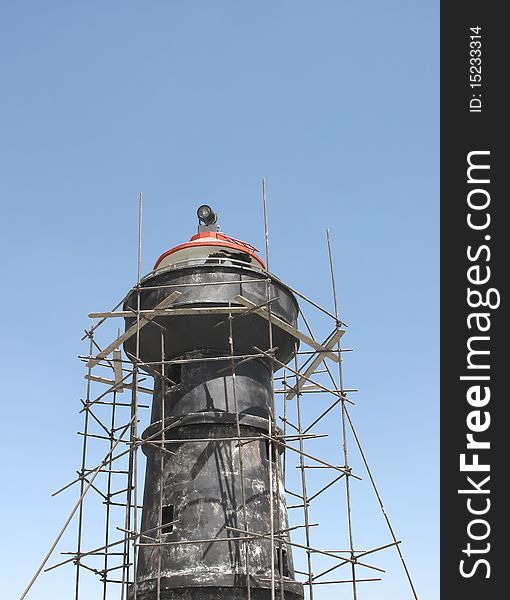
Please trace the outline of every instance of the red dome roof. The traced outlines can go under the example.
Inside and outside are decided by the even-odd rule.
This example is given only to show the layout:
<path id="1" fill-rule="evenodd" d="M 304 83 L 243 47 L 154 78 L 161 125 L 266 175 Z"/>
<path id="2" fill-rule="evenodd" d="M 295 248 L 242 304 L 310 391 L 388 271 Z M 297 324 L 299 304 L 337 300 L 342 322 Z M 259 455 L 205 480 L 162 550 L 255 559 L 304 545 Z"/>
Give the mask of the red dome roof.
<path id="1" fill-rule="evenodd" d="M 248 243 L 228 236 L 222 233 L 209 231 L 205 231 L 195 235 L 187 242 L 179 245 L 165 252 L 159 257 L 154 266 L 155 271 L 167 257 L 182 250 L 197 248 L 201 246 L 205 247 L 216 246 L 244 253 L 254 260 L 264 269 L 266 268 L 264 262 L 256 253 L 258 250 L 253 246 Z"/>

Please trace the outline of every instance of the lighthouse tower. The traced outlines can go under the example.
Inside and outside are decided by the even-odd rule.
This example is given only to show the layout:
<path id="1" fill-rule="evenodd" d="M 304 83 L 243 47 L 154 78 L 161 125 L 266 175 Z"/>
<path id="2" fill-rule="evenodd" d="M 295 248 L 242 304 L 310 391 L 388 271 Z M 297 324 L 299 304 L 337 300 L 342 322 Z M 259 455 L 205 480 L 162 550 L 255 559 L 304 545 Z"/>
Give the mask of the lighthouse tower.
<path id="1" fill-rule="evenodd" d="M 157 309 L 156 317 L 123 344 L 128 357 L 155 378 L 150 426 L 142 434 L 144 452 L 147 458 L 141 528 L 135 578 L 129 595 L 140 600 L 243 599 L 264 600 L 274 597 L 300 600 L 303 596 L 303 586 L 295 581 L 280 457 L 281 447 L 273 441 L 282 433 L 275 427 L 273 410 L 272 371 L 289 362 L 298 340 L 249 307 L 264 307 L 267 314 L 296 327 L 298 304 L 292 292 L 283 284 L 270 278 L 254 246 L 218 232 L 216 213 L 204 204 L 198 210 L 199 230 L 189 241 L 167 251 L 157 260 L 154 269 L 126 299 L 124 309 L 138 311 Z M 126 329 L 134 325 L 137 316 L 126 318 Z"/>

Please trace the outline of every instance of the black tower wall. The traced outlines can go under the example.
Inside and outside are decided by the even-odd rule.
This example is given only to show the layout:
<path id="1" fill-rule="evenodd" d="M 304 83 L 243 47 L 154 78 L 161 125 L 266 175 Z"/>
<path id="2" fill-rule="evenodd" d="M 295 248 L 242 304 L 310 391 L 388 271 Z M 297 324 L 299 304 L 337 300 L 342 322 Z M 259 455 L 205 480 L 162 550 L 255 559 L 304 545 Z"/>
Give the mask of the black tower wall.
<path id="1" fill-rule="evenodd" d="M 230 354 L 228 314 L 159 317 L 139 331 L 139 360 L 153 362 L 152 368 L 161 373 L 162 345 L 165 360 L 184 360 L 165 367 L 165 376 L 176 384 L 156 375 L 150 427 L 142 435 L 155 443 L 143 445 L 147 461 L 141 530 L 149 532 L 139 548 L 136 578 L 138 600 L 157 599 L 158 576 L 161 600 L 180 600 L 245 599 L 247 582 L 245 544 L 236 538 L 244 534 L 226 528 L 245 529 L 253 532 L 270 534 L 270 459 L 273 463 L 273 516 L 275 530 L 288 528 L 283 481 L 277 474 L 278 451 L 271 454 L 265 437 L 272 409 L 270 361 L 259 358 L 235 363 L 235 395 L 231 359 L 217 359 Z M 139 301 L 137 291 L 132 292 L 126 301 L 126 307 L 152 309 L 175 289 L 182 293 L 174 307 L 228 306 L 239 293 L 258 305 L 267 302 L 268 291 L 264 272 L 240 266 L 203 265 L 158 271 L 143 280 Z M 272 557 L 269 539 L 259 539 L 248 543 L 248 555 L 251 595 L 254 600 L 270 599 Z M 235 355 L 254 354 L 254 345 L 266 350 L 269 346 L 268 321 L 253 313 L 236 317 L 232 322 Z M 294 600 L 303 598 L 302 584 L 295 582 L 291 546 L 275 544 L 276 596 L 280 598 L 280 576 L 283 577 L 285 597 Z M 272 282 L 268 289 L 273 313 L 292 325 L 296 325 L 298 307 L 293 294 L 283 285 Z M 272 336 L 277 358 L 284 363 L 290 360 L 296 339 L 273 325 Z M 236 401 L 242 437 L 258 438 L 242 445 L 244 491 L 246 503 L 243 508 L 238 441 L 212 441 L 237 436 Z M 128 355 L 136 355 L 136 340 L 134 335 L 124 344 Z M 163 526 L 162 546 L 153 543 L 159 526 Z M 157 448 L 164 427 L 165 452 Z M 211 543 L 198 542 L 216 538 L 229 540 Z M 126 319 L 128 328 L 135 319 Z"/>

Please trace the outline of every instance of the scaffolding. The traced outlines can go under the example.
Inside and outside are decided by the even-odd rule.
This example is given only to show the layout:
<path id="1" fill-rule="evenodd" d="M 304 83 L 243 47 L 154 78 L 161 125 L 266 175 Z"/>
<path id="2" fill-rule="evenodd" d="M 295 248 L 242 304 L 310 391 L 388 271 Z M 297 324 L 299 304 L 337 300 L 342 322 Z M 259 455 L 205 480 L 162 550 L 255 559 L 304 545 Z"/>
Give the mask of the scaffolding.
<path id="1" fill-rule="evenodd" d="M 270 261 L 266 187 L 263 180 L 263 200 L 267 301 L 259 306 L 239 295 L 229 307 L 174 307 L 180 294 L 176 289 L 151 311 L 140 308 L 142 235 L 142 194 L 139 201 L 138 265 L 136 286 L 109 311 L 90 313 L 91 322 L 82 339 L 88 347 L 80 359 L 85 365 L 86 393 L 79 408 L 83 416 L 81 463 L 76 477 L 53 494 L 57 495 L 73 488 L 79 497 L 57 537 L 19 600 L 26 598 L 40 573 L 68 565 L 74 569 L 74 600 L 83 597 L 82 582 L 85 577 L 97 579 L 97 598 L 126 600 L 137 599 L 136 576 L 138 548 L 148 545 L 159 549 L 158 585 L 157 596 L 160 600 L 161 550 L 165 545 L 193 543 L 208 546 L 234 542 L 242 552 L 246 573 L 250 573 L 250 548 L 259 540 L 269 540 L 273 559 L 269 587 L 271 600 L 284 597 L 284 546 L 293 548 L 295 567 L 308 599 L 320 598 L 323 586 L 341 586 L 345 597 L 360 598 L 360 585 L 381 581 L 384 569 L 372 563 L 372 555 L 391 548 L 397 552 L 412 598 L 419 600 L 398 539 L 389 518 L 352 419 L 351 410 L 356 389 L 344 387 L 342 365 L 344 353 L 352 351 L 341 344 L 348 325 L 340 317 L 330 235 L 327 230 L 327 259 L 333 303 L 333 312 L 285 284 L 300 299 L 299 328 L 293 327 L 272 313 L 269 284 L 282 282 L 270 272 Z M 229 449 L 236 447 L 242 493 L 241 508 L 245 511 L 243 452 L 248 444 L 266 442 L 270 456 L 279 455 L 281 459 L 269 460 L 269 492 L 271 509 L 266 530 L 250 531 L 241 512 L 242 527 L 225 526 L 223 534 L 214 538 L 172 542 L 165 535 L 172 522 L 141 532 L 142 456 L 139 451 L 145 444 L 158 450 L 162 462 L 175 440 L 165 438 L 168 431 L 179 423 L 165 424 L 163 400 L 161 429 L 142 439 L 139 425 L 146 422 L 152 393 L 150 375 L 164 387 L 175 383 L 168 378 L 168 367 L 192 361 L 227 360 L 233 381 L 236 418 L 236 436 L 186 440 L 186 443 L 206 443 Z M 160 363 L 144 362 L 138 355 L 140 331 L 157 317 L 211 313 L 222 315 L 230 327 L 230 353 L 225 356 L 167 360 L 163 342 Z M 247 435 L 242 433 L 235 389 L 236 369 L 241 362 L 261 357 L 273 364 L 271 379 L 273 405 L 267 432 Z M 375 546 L 362 549 L 356 544 L 352 505 L 352 487 L 367 476 L 390 536 Z M 231 323 L 252 312 L 268 323 L 269 348 L 254 347 L 252 354 L 236 355 Z M 342 507 L 344 534 L 333 548 L 316 542 L 323 538 L 319 516 L 326 507 Z M 277 360 L 272 342 L 273 327 L 279 327 L 296 339 L 292 360 L 286 365 Z M 274 482 L 282 474 L 291 524 L 285 529 L 273 516 L 273 505 L 279 501 Z M 48 564 L 70 524 L 76 524 L 76 548 L 62 551 L 62 559 Z M 329 324 L 329 334 L 320 342 L 311 326 L 318 317 Z M 138 309 L 121 310 L 129 293 L 138 293 Z M 127 357 L 121 345 L 132 336 L 136 341 L 136 353 Z M 357 453 L 365 473 L 355 473 L 350 462 L 353 451 Z M 134 317 L 136 322 L 121 335 L 117 320 Z M 251 599 L 251 578 L 246 577 L 246 599 Z M 329 519 L 321 526 L 329 532 L 333 527 Z M 164 505 L 161 491 L 160 515 Z"/>

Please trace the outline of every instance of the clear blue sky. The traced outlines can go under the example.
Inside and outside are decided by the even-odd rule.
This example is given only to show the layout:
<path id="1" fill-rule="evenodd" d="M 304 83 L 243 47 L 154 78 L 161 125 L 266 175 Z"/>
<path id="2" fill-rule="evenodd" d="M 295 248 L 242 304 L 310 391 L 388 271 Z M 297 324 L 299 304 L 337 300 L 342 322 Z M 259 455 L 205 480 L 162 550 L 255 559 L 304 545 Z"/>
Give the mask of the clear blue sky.
<path id="1" fill-rule="evenodd" d="M 422 599 L 438 599 L 438 144 L 439 26 L 438 3 L 425 0 L 323 0 L 315 2 L 301 0 L 89 1 L 20 2 L 4 1 L 0 9 L 0 68 L 2 75 L 0 122 L 3 275 L 1 360 L 3 397 L 3 431 L 1 435 L 3 542 L 0 546 L 3 597 L 15 599 L 26 585 L 76 498 L 73 492 L 51 500 L 50 493 L 72 478 L 80 464 L 79 401 L 85 392 L 84 370 L 76 355 L 86 351 L 80 340 L 89 311 L 110 309 L 136 279 L 137 196 L 145 192 L 143 270 L 148 272 L 161 252 L 189 238 L 195 232 L 195 208 L 205 201 L 218 209 L 223 231 L 264 248 L 260 179 L 265 176 L 268 184 L 272 271 L 331 309 L 324 231 L 331 228 L 342 316 L 350 325 L 344 344 L 356 350 L 345 361 L 346 384 L 360 388 L 352 412 Z M 385 533 L 365 479 L 355 491 L 355 537 L 361 546 L 378 545 Z M 383 583 L 365 584 L 359 597 L 365 600 L 411 599 L 400 567 L 392 555 L 371 561 L 389 567 Z M 74 571 L 65 569 L 41 577 L 30 597 L 36 600 L 71 597 Z M 350 598 L 349 589 L 321 586 L 319 598 Z M 321 520 L 341 521 L 345 513 L 330 505 Z"/>

